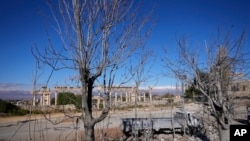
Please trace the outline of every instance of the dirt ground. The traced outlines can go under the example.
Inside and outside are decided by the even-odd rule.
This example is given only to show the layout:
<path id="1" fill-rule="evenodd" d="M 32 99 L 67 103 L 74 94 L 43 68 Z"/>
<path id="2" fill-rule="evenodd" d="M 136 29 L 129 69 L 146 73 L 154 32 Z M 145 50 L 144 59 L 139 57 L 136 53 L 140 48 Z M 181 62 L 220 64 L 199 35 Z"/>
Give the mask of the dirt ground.
<path id="1" fill-rule="evenodd" d="M 28 130 L 31 126 L 33 131 L 32 136 L 33 140 L 46 140 L 50 141 L 59 140 L 71 141 L 76 140 L 82 140 L 84 131 L 82 122 L 77 127 L 75 124 L 75 119 L 71 118 L 65 118 L 65 115 L 62 113 L 54 113 L 50 115 L 46 115 L 55 121 L 60 120 L 62 124 L 54 125 L 44 119 L 44 115 L 21 116 L 7 117 L 0 117 L 0 141 L 10 140 L 14 141 L 27 140 L 28 138 Z M 134 109 L 130 110 L 115 110 L 111 111 L 108 117 L 103 121 L 97 124 L 95 129 L 95 137 L 97 141 L 102 140 L 110 141 L 121 140 L 128 140 L 126 141 L 134 140 L 134 138 L 130 137 L 125 138 L 120 127 L 121 118 L 130 117 L 134 117 Z M 207 131 L 205 135 L 199 135 L 199 134 L 192 136 L 188 135 L 176 134 L 173 139 L 173 134 L 157 134 L 152 137 L 151 141 L 170 141 L 174 140 L 183 141 L 218 141 L 218 133 L 215 129 L 217 125 L 212 125 L 205 122 Z M 162 117 L 171 116 L 171 112 L 174 112 L 180 110 L 178 106 L 173 109 L 170 107 L 148 107 L 144 108 L 138 109 L 138 117 L 146 117 L 150 116 L 155 117 Z M 203 105 L 199 104 L 190 103 L 185 105 L 185 110 L 194 112 L 199 114 L 205 119 L 211 123 L 216 123 L 214 119 L 202 113 L 203 109 Z M 245 119 L 246 117 L 245 106 L 238 106 L 237 109 L 238 113 L 236 119 Z M 99 111 L 94 112 L 94 116 L 98 116 L 101 112 Z M 142 140 L 143 136 L 137 139 Z M 26 121 L 30 121 L 30 126 L 28 122 Z M 74 115 L 80 115 L 78 113 Z M 33 129 L 33 126 L 37 127 Z"/>

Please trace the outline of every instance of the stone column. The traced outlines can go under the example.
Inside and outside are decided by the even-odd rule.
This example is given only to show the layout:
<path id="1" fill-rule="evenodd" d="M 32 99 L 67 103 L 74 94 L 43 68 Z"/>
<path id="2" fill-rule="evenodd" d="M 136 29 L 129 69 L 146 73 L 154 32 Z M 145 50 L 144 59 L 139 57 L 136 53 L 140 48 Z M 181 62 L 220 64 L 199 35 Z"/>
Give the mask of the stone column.
<path id="1" fill-rule="evenodd" d="M 115 103 L 114 103 L 116 107 L 117 101 L 117 92 L 115 92 Z"/>
<path id="2" fill-rule="evenodd" d="M 55 92 L 55 105 L 57 105 L 57 94 L 58 94 L 56 90 Z"/>
<path id="3" fill-rule="evenodd" d="M 55 105 L 57 105 L 58 95 L 58 94 L 62 89 L 62 87 L 56 86 L 54 87 L 55 95 Z"/>
<path id="4" fill-rule="evenodd" d="M 131 102 L 135 102 L 136 97 L 135 93 L 136 95 L 135 89 L 134 91 L 134 87 L 132 87 L 131 98 Z"/>
<path id="5" fill-rule="evenodd" d="M 48 93 L 48 104 L 50 107 L 51 103 L 51 93 L 49 92 L 51 92 L 49 88 Z"/>
<path id="6" fill-rule="evenodd" d="M 125 97 L 125 102 L 128 102 L 128 93 L 127 95 L 128 92 L 126 90 Z"/>
<path id="7" fill-rule="evenodd" d="M 36 106 L 36 98 L 37 94 L 38 94 L 40 93 L 36 90 L 34 90 L 33 93 L 33 100 L 32 105 L 35 106 Z"/>
<path id="8" fill-rule="evenodd" d="M 152 88 L 153 87 L 149 86 L 149 90 L 150 102 L 152 102 L 152 95 L 151 90 L 152 92 Z"/>
<path id="9" fill-rule="evenodd" d="M 143 95 L 143 99 L 145 100 L 142 101 L 146 102 L 146 96 L 144 91 Z"/>
<path id="10" fill-rule="evenodd" d="M 40 106 L 43 106 L 43 92 L 40 91 L 39 93 L 40 95 Z"/>
<path id="11" fill-rule="evenodd" d="M 32 105 L 35 106 L 36 97 L 35 94 L 33 94 L 33 101 L 32 101 Z M 34 93 L 34 92 L 33 92 Z"/>

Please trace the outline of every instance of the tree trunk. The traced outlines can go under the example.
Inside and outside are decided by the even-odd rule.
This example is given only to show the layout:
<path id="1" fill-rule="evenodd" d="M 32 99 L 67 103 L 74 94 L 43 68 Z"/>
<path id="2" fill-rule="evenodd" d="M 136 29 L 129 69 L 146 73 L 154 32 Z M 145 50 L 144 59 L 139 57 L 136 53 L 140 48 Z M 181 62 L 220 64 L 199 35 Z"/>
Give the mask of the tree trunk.
<path id="1" fill-rule="evenodd" d="M 85 79 L 83 80 L 82 81 L 83 95 L 82 100 L 83 108 L 83 112 L 85 116 L 83 120 L 84 126 L 84 132 L 85 132 L 83 140 L 86 141 L 94 141 L 95 139 L 94 131 L 94 127 L 96 122 L 94 120 L 92 116 L 92 90 L 94 82 L 91 78 L 90 80 L 88 75 L 85 75 Z M 84 81 L 86 79 L 89 81 Z M 86 72 L 84 73 L 89 74 L 88 72 L 86 73 Z"/>
<path id="2" fill-rule="evenodd" d="M 85 119 L 84 121 L 84 126 L 85 134 L 83 140 L 84 141 L 94 141 L 95 140 L 94 129 L 95 124 L 91 124 L 86 121 Z"/>
<path id="3" fill-rule="evenodd" d="M 220 124 L 218 125 L 219 135 L 220 141 L 229 141 L 229 129 L 223 129 L 221 125 Z"/>

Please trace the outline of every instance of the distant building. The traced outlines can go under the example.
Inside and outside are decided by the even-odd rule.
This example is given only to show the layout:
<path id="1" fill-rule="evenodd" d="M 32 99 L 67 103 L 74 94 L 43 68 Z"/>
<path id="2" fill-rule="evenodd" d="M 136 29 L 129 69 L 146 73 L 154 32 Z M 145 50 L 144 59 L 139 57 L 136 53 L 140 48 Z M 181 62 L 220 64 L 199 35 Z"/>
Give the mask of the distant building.
<path id="1" fill-rule="evenodd" d="M 41 95 L 40 100 L 40 105 L 43 106 L 50 106 L 51 104 L 51 93 L 50 89 L 47 89 L 47 87 L 43 87 L 41 91 L 38 93 Z"/>
<path id="2" fill-rule="evenodd" d="M 250 80 L 236 80 L 231 84 L 230 88 L 229 88 L 234 97 L 238 98 L 243 97 L 250 97 Z"/>

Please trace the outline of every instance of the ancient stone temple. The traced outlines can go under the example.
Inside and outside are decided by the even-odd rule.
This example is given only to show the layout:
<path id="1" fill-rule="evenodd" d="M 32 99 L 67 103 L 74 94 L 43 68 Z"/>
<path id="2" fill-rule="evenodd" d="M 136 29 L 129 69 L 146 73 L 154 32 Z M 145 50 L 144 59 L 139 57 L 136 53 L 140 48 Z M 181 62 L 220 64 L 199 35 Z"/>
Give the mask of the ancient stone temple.
<path id="1" fill-rule="evenodd" d="M 151 92 L 153 87 L 149 87 L 147 91 L 149 95 L 146 98 L 146 92 L 141 91 L 137 88 L 132 86 L 114 86 L 110 88 L 111 90 L 109 93 L 109 103 L 111 107 L 114 106 L 116 107 L 122 104 L 134 104 L 136 100 L 136 102 L 151 102 L 152 100 L 152 96 Z M 52 92 L 54 92 L 55 100 L 55 105 L 57 105 L 58 93 L 63 93 L 67 92 L 72 93 L 76 95 L 81 93 L 81 87 L 75 87 L 59 86 L 55 86 L 53 90 L 48 89 L 47 87 L 43 87 L 39 90 L 33 92 L 33 104 L 35 107 L 36 103 L 36 97 L 40 95 L 40 105 L 42 106 L 51 105 L 51 96 Z M 104 93 L 105 89 L 103 86 L 99 85 L 97 87 L 97 95 L 93 95 L 93 98 L 92 96 L 94 106 L 98 109 L 100 109 L 100 105 L 105 106 L 105 102 L 103 98 L 105 95 Z"/>
<path id="2" fill-rule="evenodd" d="M 129 103 L 133 104 L 136 102 L 134 101 L 141 102 L 152 101 L 152 96 L 151 92 L 152 88 L 150 86 L 149 89 L 149 100 L 146 99 L 146 94 L 145 92 L 141 92 L 138 88 L 129 86 L 114 86 L 112 87 L 111 88 L 111 92 L 110 90 L 109 96 L 110 102 L 109 100 L 110 107 L 115 106 L 115 107 L 121 104 L 126 103 L 130 104 Z M 98 88 L 98 96 L 103 96 L 104 90 L 103 86 L 99 85 Z"/>
<path id="3" fill-rule="evenodd" d="M 51 105 L 51 101 L 50 103 L 51 99 L 51 93 L 50 89 L 47 89 L 47 87 L 42 87 L 40 91 L 39 90 L 40 100 L 40 105 L 43 106 L 47 106 Z"/>

